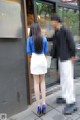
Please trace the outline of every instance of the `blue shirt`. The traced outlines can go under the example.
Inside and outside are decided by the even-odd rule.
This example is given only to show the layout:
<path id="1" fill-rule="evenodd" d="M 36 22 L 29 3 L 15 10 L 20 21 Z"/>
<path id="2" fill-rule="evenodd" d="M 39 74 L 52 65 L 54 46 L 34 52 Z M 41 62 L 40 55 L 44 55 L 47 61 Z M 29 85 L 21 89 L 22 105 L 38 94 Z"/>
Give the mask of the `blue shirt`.
<path id="1" fill-rule="evenodd" d="M 27 39 L 26 52 L 31 55 L 32 53 L 36 53 L 34 45 L 34 41 L 32 37 L 30 37 Z M 43 37 L 43 48 L 41 54 L 46 54 L 48 51 L 48 43 L 46 37 Z"/>

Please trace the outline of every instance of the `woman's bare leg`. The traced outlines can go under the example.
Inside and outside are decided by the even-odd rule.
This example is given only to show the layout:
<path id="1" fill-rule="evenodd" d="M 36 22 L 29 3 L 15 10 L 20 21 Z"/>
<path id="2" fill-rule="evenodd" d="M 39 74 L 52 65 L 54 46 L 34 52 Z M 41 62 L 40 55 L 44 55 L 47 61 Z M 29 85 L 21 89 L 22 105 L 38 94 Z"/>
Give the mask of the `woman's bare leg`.
<path id="1" fill-rule="evenodd" d="M 41 88 L 42 100 L 42 104 L 46 104 L 46 99 L 45 101 L 46 97 L 46 90 L 45 79 L 45 75 L 44 74 L 39 76 L 40 78 Z"/>
<path id="2" fill-rule="evenodd" d="M 36 99 L 37 105 L 38 106 L 40 106 L 40 97 L 39 84 L 39 75 L 33 75 L 34 81 L 34 90 Z"/>

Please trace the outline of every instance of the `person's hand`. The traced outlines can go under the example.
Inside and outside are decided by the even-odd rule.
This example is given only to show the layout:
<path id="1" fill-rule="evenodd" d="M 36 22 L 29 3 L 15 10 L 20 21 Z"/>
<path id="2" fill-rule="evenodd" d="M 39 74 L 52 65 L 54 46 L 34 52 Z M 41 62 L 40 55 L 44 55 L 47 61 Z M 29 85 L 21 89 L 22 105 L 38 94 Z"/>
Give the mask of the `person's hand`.
<path id="1" fill-rule="evenodd" d="M 72 56 L 71 59 L 73 62 L 77 60 L 78 59 L 74 56 Z"/>

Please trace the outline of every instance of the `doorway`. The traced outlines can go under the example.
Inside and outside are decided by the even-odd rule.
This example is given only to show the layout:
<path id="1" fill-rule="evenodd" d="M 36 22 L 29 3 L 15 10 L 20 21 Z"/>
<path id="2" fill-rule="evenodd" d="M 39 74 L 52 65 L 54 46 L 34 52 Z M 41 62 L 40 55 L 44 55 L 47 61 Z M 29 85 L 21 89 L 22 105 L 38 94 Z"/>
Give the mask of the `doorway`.
<path id="1" fill-rule="evenodd" d="M 43 35 L 45 35 L 47 37 L 49 46 L 49 51 L 50 51 L 52 44 L 53 43 L 48 40 L 52 37 L 53 33 L 54 35 L 54 30 L 51 24 L 51 17 L 55 11 L 56 10 L 56 6 L 54 2 L 50 3 L 52 2 L 44 2 L 39 0 L 35 0 L 34 2 L 31 0 L 29 0 L 27 3 L 27 17 L 28 21 L 27 19 L 28 23 L 27 21 L 28 27 L 28 35 L 29 37 L 30 26 L 33 22 L 37 22 L 37 20 L 40 24 Z M 54 84 L 58 83 L 58 78 L 59 76 L 57 70 L 56 63 L 56 59 L 53 59 L 51 65 L 52 66 L 48 69 L 48 73 L 46 75 L 46 86 L 47 90 L 46 92 L 47 94 L 49 89 L 51 86 L 52 88 Z M 30 94 L 31 98 L 30 97 L 31 101 L 36 97 L 34 95 L 32 75 L 30 75 L 29 81 L 30 87 L 31 88 L 29 88 L 31 92 Z M 30 62 L 29 56 L 28 59 Z M 48 54 L 49 56 L 49 53 Z"/>

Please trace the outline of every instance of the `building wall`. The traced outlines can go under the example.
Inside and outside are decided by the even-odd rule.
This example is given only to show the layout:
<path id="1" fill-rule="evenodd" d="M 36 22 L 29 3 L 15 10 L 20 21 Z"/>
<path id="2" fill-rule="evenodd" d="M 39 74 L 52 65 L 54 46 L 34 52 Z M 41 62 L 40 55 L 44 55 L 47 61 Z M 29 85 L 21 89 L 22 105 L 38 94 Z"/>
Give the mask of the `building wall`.
<path id="1" fill-rule="evenodd" d="M 0 29 L 2 27 L 1 25 L 3 25 L 3 26 L 6 29 L 3 32 L 3 36 L 0 36 L 0 113 L 7 113 L 9 117 L 10 116 L 19 112 L 23 110 L 27 109 L 27 89 L 26 74 L 27 70 L 26 66 L 26 62 L 25 45 L 25 33 L 23 27 L 24 27 L 23 24 L 24 21 L 23 20 L 21 17 L 23 16 L 24 18 L 24 14 L 23 14 L 19 12 L 19 13 L 21 24 L 19 24 L 18 27 L 21 26 L 19 27 L 23 26 L 20 31 L 19 30 L 15 25 L 16 23 L 17 25 L 17 21 L 14 22 L 14 20 L 12 21 L 10 21 L 10 25 L 14 26 L 16 28 L 16 34 L 15 35 L 12 31 L 8 32 L 8 36 L 6 33 L 7 29 L 10 30 L 7 28 L 9 24 L 7 25 L 6 20 L 6 16 L 3 17 L 5 17 L 4 22 L 5 23 L 1 24 L 0 23 Z M 8 7 L 7 11 L 10 11 L 11 9 L 11 8 Z M 3 2 L 2 6 L 5 2 L 5 0 L 3 1 L 1 0 L 0 2 Z M 12 10 L 13 9 L 15 10 L 14 4 Z M 1 23 L 1 19 L 2 19 L 0 15 L 0 22 Z M 7 20 L 9 20 L 8 16 L 7 15 Z M 13 4 L 13 1 L 12 3 L 9 4 Z M 4 26 L 5 24 L 7 27 Z M 10 17 L 9 15 L 10 19 L 12 16 Z M 18 34 L 17 34 L 18 32 L 20 33 Z M 1 3 L 0 5 L 1 7 Z M 9 23 L 9 21 L 7 22 Z"/>

